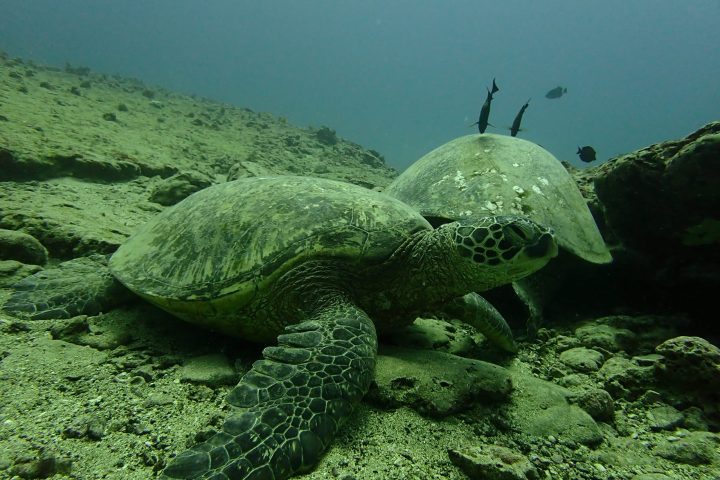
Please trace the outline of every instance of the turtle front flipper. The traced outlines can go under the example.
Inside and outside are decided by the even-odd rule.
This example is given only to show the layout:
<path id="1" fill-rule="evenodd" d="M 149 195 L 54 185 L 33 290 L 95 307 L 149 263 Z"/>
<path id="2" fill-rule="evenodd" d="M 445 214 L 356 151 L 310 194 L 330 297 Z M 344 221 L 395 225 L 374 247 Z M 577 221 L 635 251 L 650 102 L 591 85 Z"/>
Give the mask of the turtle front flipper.
<path id="1" fill-rule="evenodd" d="M 366 392 L 373 377 L 377 343 L 375 329 L 371 319 L 360 309 L 349 303 L 339 302 L 321 309 L 308 321 L 287 327 L 278 338 L 278 346 L 265 348 L 263 352 L 264 359 L 257 361 L 228 395 L 227 402 L 238 409 L 225 422 L 220 432 L 177 456 L 163 472 L 162 479 L 269 479 L 280 480 L 313 468 L 330 444 L 341 423 L 349 414 L 353 406 Z"/>
<path id="2" fill-rule="evenodd" d="M 490 342 L 508 352 L 513 353 L 517 352 L 518 348 L 513 336 L 511 329 L 502 315 L 496 308 L 476 292 L 472 292 L 453 300 L 443 309 L 448 313 L 458 318 L 471 325 L 483 334 Z"/>
<path id="3" fill-rule="evenodd" d="M 69 318 L 81 314 L 94 315 L 111 308 L 129 299 L 132 294 L 113 277 L 108 268 L 106 255 L 93 254 L 87 257 L 82 257 L 64 262 L 54 268 L 47 269 L 25 278 L 11 286 L 13 293 L 1 309 L 11 314 L 36 319 Z"/>

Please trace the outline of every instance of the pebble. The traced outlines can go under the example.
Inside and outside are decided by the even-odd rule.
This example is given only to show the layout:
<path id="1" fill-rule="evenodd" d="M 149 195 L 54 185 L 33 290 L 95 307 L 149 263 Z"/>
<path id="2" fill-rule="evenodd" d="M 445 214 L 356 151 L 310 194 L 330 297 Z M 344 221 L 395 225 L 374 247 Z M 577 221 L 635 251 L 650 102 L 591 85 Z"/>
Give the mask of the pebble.
<path id="1" fill-rule="evenodd" d="M 188 360 L 180 370 L 180 380 L 186 382 L 205 385 L 212 387 L 224 385 L 235 385 L 238 380 L 238 376 L 227 356 L 220 354 L 214 354 L 202 356 L 194 357 Z"/>
<path id="2" fill-rule="evenodd" d="M 156 406 L 168 405 L 174 403 L 174 398 L 170 395 L 158 393 L 153 393 L 155 394 L 148 395 L 143 404 L 144 407 L 149 408 Z"/>

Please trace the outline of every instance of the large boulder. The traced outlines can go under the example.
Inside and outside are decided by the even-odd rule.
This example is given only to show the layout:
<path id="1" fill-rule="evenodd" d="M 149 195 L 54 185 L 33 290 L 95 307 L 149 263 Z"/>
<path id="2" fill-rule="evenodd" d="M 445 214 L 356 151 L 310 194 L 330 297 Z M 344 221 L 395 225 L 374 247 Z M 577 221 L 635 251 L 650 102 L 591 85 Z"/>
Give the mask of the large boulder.
<path id="1" fill-rule="evenodd" d="M 707 324 L 706 313 L 715 309 L 714 297 L 720 289 L 720 166 L 720 122 L 713 122 L 682 139 L 659 143 L 613 159 L 597 167 L 575 175 L 595 214 L 605 239 L 611 243 L 615 263 L 602 273 L 603 294 L 613 296 L 609 301 L 638 308 L 688 313 Z"/>
<path id="2" fill-rule="evenodd" d="M 616 158 L 598 167 L 595 182 L 596 193 L 603 206 L 608 225 L 625 246 L 641 250 L 656 255 L 674 251 L 679 248 L 700 248 L 720 244 L 720 122 L 713 122 L 682 139 L 660 143 Z"/>
<path id="3" fill-rule="evenodd" d="M 679 336 L 666 341 L 656 347 L 656 352 L 662 355 L 663 359 L 658 365 L 658 376 L 682 387 L 694 387 L 707 390 L 716 394 L 720 388 L 720 348 L 700 337 L 688 336 Z"/>

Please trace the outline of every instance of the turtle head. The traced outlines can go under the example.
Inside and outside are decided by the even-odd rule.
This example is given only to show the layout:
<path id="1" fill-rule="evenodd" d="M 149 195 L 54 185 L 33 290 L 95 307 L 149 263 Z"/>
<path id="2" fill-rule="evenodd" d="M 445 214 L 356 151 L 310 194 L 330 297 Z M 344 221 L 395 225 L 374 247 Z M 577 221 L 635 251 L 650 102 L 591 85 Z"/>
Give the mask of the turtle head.
<path id="1" fill-rule="evenodd" d="M 529 275 L 542 267 L 559 252 L 552 230 L 524 217 L 507 215 L 465 219 L 445 225 L 444 228 L 450 228 L 461 271 L 465 273 L 476 291 L 480 291 L 515 281 Z"/>

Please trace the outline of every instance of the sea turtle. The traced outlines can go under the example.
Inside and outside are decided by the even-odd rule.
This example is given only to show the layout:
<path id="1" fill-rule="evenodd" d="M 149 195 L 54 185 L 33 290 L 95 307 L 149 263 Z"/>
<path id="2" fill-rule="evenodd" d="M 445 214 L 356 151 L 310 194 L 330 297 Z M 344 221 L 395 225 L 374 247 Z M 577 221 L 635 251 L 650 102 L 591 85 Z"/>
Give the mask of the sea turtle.
<path id="1" fill-rule="evenodd" d="M 412 164 L 385 189 L 385 193 L 401 200 L 416 209 L 435 226 L 476 215 L 522 215 L 553 229 L 559 246 L 573 254 L 591 263 L 602 264 L 610 262 L 612 258 L 587 205 L 574 180 L 560 162 L 547 150 L 527 140 L 497 134 L 474 134 L 457 138 L 433 150 Z M 527 304 L 531 314 L 531 326 L 537 324 L 542 309 L 543 297 L 549 296 L 554 284 L 553 277 L 558 277 L 564 262 L 554 261 L 550 267 L 527 279 L 513 284 L 517 293 Z"/>
<path id="2" fill-rule="evenodd" d="M 157 215 L 130 237 L 109 260 L 109 272 L 131 291 L 183 320 L 259 343 L 277 341 L 277 346 L 268 347 L 226 398 L 234 410 L 218 433 L 175 457 L 161 474 L 163 479 L 282 479 L 312 468 L 329 445 L 343 419 L 368 388 L 372 378 L 377 345 L 376 332 L 412 322 L 418 312 L 442 308 L 448 302 L 472 318 L 482 306 L 474 293 L 526 276 L 545 265 L 558 252 L 552 231 L 521 216 L 468 217 L 435 229 L 415 210 L 394 198 L 348 183 L 307 177 L 279 176 L 236 180 L 204 189 Z M 108 290 L 118 286 L 106 272 L 97 271 L 102 279 L 89 294 L 78 294 L 77 284 L 65 293 L 49 299 L 42 278 L 63 281 L 56 275 L 33 276 L 18 284 L 5 310 L 43 316 L 48 312 L 73 313 L 108 298 Z M 89 275 L 81 283 L 93 283 Z"/>

